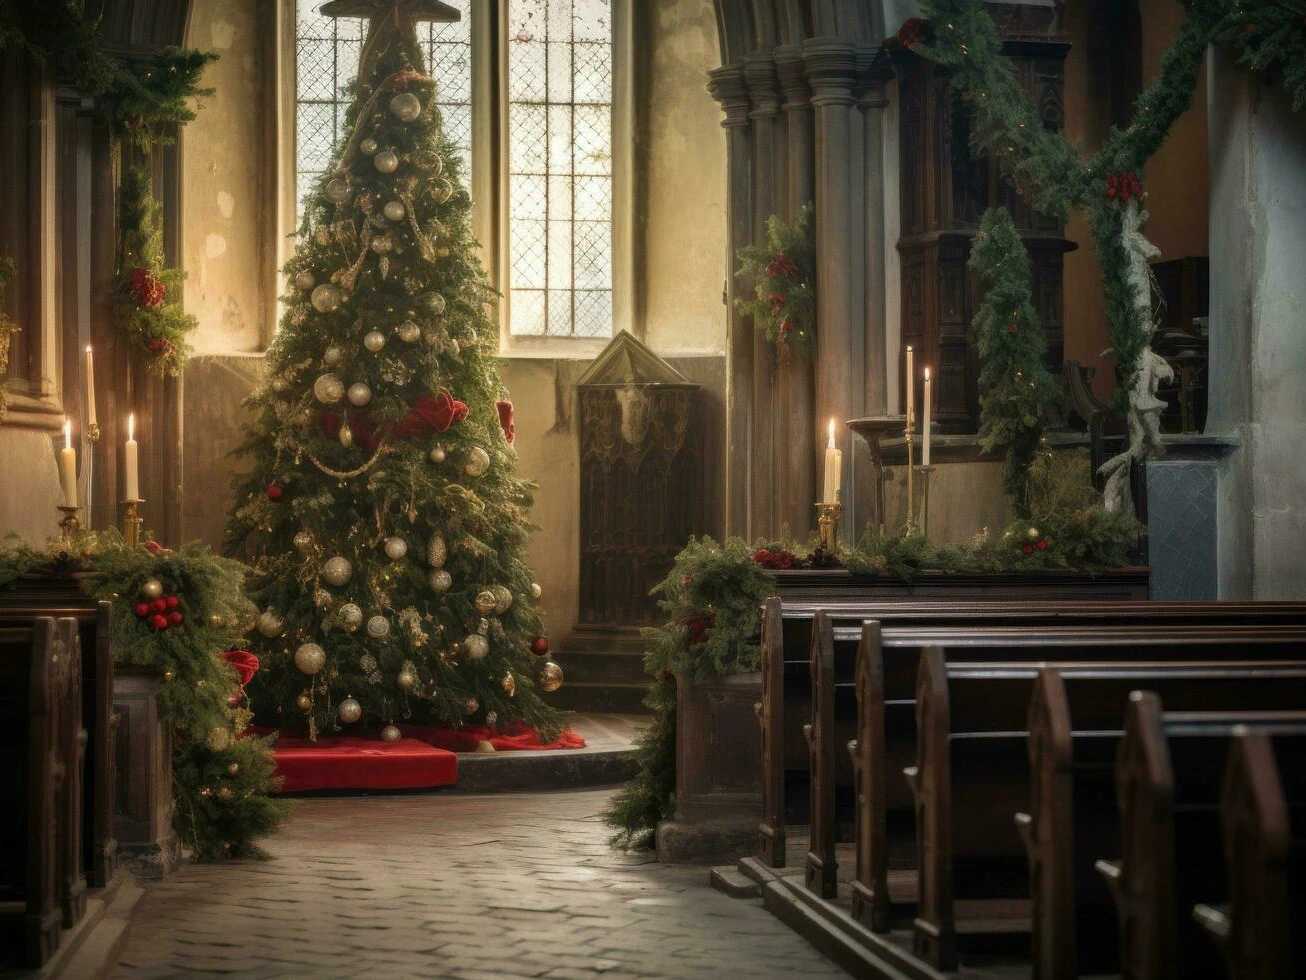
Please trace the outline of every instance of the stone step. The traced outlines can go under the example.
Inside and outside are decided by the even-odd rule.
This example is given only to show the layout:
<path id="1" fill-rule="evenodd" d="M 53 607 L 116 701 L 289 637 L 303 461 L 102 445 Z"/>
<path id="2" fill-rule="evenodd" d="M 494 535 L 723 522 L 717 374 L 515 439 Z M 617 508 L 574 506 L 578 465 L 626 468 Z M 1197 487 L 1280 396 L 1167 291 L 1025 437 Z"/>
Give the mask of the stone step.
<path id="1" fill-rule="evenodd" d="M 644 656 L 642 652 L 637 653 L 613 651 L 567 650 L 557 651 L 554 658 L 563 668 L 567 682 L 638 684 L 647 686 L 648 678 L 644 668 Z"/>
<path id="2" fill-rule="evenodd" d="M 714 867 L 710 873 L 710 883 L 713 888 L 734 898 L 749 899 L 760 899 L 762 895 L 762 889 L 760 883 L 747 877 L 739 872 L 736 868 L 728 866 Z"/>
<path id="3" fill-rule="evenodd" d="M 565 682 L 558 691 L 543 695 L 546 702 L 563 710 L 627 714 L 649 714 L 650 710 L 642 702 L 648 691 L 648 684 L 573 682 L 568 675 Z"/>

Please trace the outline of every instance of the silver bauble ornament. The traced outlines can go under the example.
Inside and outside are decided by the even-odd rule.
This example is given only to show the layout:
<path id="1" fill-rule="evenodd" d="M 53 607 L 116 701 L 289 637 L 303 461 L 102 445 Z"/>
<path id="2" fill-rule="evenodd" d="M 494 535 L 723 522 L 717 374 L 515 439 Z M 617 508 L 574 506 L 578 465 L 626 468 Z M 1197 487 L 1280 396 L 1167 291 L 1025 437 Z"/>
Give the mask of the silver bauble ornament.
<path id="1" fill-rule="evenodd" d="M 305 693 L 301 693 L 296 700 L 296 704 L 299 709 L 306 712 L 312 708 L 312 700 L 309 694 Z"/>
<path id="2" fill-rule="evenodd" d="M 375 615 L 367 620 L 366 629 L 368 636 L 374 639 L 381 639 L 385 637 L 389 634 L 391 627 L 390 621 L 386 617 L 379 615 Z"/>
<path id="3" fill-rule="evenodd" d="M 302 530 L 295 534 L 292 540 L 295 548 L 302 553 L 306 552 L 312 548 L 314 543 L 314 539 L 312 533 L 306 530 Z"/>
<path id="4" fill-rule="evenodd" d="M 431 449 L 429 456 L 432 462 L 437 463 L 442 463 L 446 460 L 447 456 L 446 450 L 441 446 L 437 445 Z"/>
<path id="5" fill-rule="evenodd" d="M 363 711 L 360 703 L 355 699 L 351 697 L 347 697 L 338 704 L 338 715 L 341 721 L 346 724 L 352 724 L 358 721 L 362 717 Z"/>
<path id="6" fill-rule="evenodd" d="M 386 340 L 385 336 L 381 331 L 373 330 L 364 335 L 363 342 L 363 346 L 369 351 L 373 353 L 378 352 L 384 348 Z"/>
<path id="7" fill-rule="evenodd" d="M 494 594 L 488 590 L 484 590 L 479 592 L 475 600 L 475 606 L 478 612 L 483 615 L 487 615 L 494 610 L 496 602 Z"/>
<path id="8" fill-rule="evenodd" d="M 334 345 L 325 349 L 323 356 L 324 363 L 329 366 L 334 366 L 339 364 L 343 357 L 342 349 Z"/>
<path id="9" fill-rule="evenodd" d="M 396 679 L 397 686 L 402 690 L 410 690 L 416 686 L 418 678 L 412 670 L 405 668 L 400 671 Z"/>
<path id="10" fill-rule="evenodd" d="M 432 193 L 438 203 L 444 204 L 452 197 L 454 190 L 452 183 L 447 178 L 440 178 L 434 182 L 432 189 Z"/>
<path id="11" fill-rule="evenodd" d="M 402 739 L 402 734 L 399 728 L 391 724 L 382 728 L 380 735 L 381 739 L 388 743 L 396 743 Z"/>
<path id="12" fill-rule="evenodd" d="M 401 201 L 393 200 L 386 203 L 383 209 L 383 213 L 387 219 L 394 222 L 398 222 L 403 220 L 407 213 L 405 205 Z"/>
<path id="13" fill-rule="evenodd" d="M 317 400 L 325 404 L 334 404 L 340 401 L 344 395 L 345 387 L 339 376 L 333 373 L 327 373 L 318 377 L 314 384 L 313 391 Z"/>
<path id="14" fill-rule="evenodd" d="M 347 391 L 347 397 L 352 404 L 358 407 L 363 407 L 367 405 L 372 401 L 373 395 L 371 388 L 366 384 L 362 382 L 356 382 L 350 385 Z"/>
<path id="15" fill-rule="evenodd" d="M 483 476 L 490 468 L 491 460 L 487 451 L 480 447 L 473 447 L 469 453 L 465 468 L 467 475 L 474 477 Z"/>
<path id="16" fill-rule="evenodd" d="M 533 582 L 530 586 L 530 592 L 533 598 L 538 599 L 542 596 L 542 588 L 539 584 Z"/>
<path id="17" fill-rule="evenodd" d="M 397 154 L 390 150 L 385 150 L 377 153 L 373 159 L 374 166 L 380 173 L 387 174 L 393 173 L 398 169 L 399 161 Z"/>
<path id="18" fill-rule="evenodd" d="M 398 536 L 393 536 L 386 539 L 384 543 L 384 549 L 387 556 L 391 561 L 398 561 L 402 559 L 406 556 L 408 549 L 407 541 L 403 538 Z"/>
<path id="19" fill-rule="evenodd" d="M 343 294 L 339 287 L 331 283 L 323 283 L 312 290 L 310 300 L 314 308 L 321 313 L 332 313 L 339 309 L 343 301 Z"/>
<path id="20" fill-rule="evenodd" d="M 494 610 L 496 615 L 502 615 L 512 606 L 513 598 L 511 591 L 504 586 L 500 585 L 494 585 L 490 590 L 495 599 Z"/>
<path id="21" fill-rule="evenodd" d="M 352 633 L 356 631 L 363 622 L 363 611 L 356 603 L 350 602 L 341 606 L 338 612 L 339 623 L 346 632 Z"/>
<path id="22" fill-rule="evenodd" d="M 314 675 L 321 671 L 325 665 L 325 652 L 321 646 L 315 643 L 305 643 L 298 648 L 294 656 L 294 661 L 297 669 L 301 672 L 308 675 Z"/>
<path id="23" fill-rule="evenodd" d="M 406 320 L 396 328 L 396 334 L 404 343 L 416 343 L 421 337 L 421 331 L 419 325 L 415 322 L 411 320 Z"/>
<path id="24" fill-rule="evenodd" d="M 373 138 L 366 138 L 360 142 L 359 149 L 365 155 L 370 156 L 376 153 L 379 148 L 378 142 Z"/>
<path id="25" fill-rule="evenodd" d="M 307 270 L 302 270 L 296 275 L 295 282 L 296 288 L 303 292 L 307 292 L 313 289 L 316 284 L 316 279 L 313 273 Z"/>
<path id="26" fill-rule="evenodd" d="M 328 200 L 337 204 L 343 203 L 349 199 L 350 193 L 349 181 L 345 177 L 337 176 L 328 181 L 325 187 L 325 194 Z"/>
<path id="27" fill-rule="evenodd" d="M 430 573 L 429 580 L 432 589 L 437 592 L 446 592 L 452 585 L 452 578 L 450 573 L 446 570 L 441 568 L 435 570 Z"/>
<path id="28" fill-rule="evenodd" d="M 422 111 L 422 105 L 417 96 L 409 92 L 394 95 L 389 104 L 390 112 L 402 122 L 412 122 L 420 116 Z"/>
<path id="29" fill-rule="evenodd" d="M 267 609 L 260 616 L 257 624 L 259 632 L 264 636 L 270 638 L 278 636 L 282 633 L 284 624 L 282 620 L 271 609 Z"/>
<path id="30" fill-rule="evenodd" d="M 424 294 L 420 297 L 419 302 L 424 309 L 432 314 L 437 315 L 443 313 L 447 305 L 445 298 L 439 292 L 429 292 Z"/>
<path id="31" fill-rule="evenodd" d="M 428 544 L 427 563 L 434 568 L 441 568 L 446 562 L 448 553 L 447 546 L 442 535 L 438 533 L 432 536 Z"/>
<path id="32" fill-rule="evenodd" d="M 1035 541 L 1040 537 L 1040 533 L 1038 529 L 1034 527 L 1029 527 L 1026 533 L 1026 537 L 1031 541 Z"/>
<path id="33" fill-rule="evenodd" d="M 487 656 L 489 652 L 489 644 L 487 638 L 477 633 L 473 633 L 468 635 L 464 641 L 464 650 L 470 660 L 480 660 Z"/>
<path id="34" fill-rule="evenodd" d="M 149 578 L 142 584 L 141 591 L 142 596 L 149 599 L 155 599 L 160 598 L 163 594 L 164 587 L 160 580 L 153 578 Z"/>
<path id="35" fill-rule="evenodd" d="M 549 661 L 542 665 L 539 676 L 538 685 L 540 689 L 546 692 L 552 692 L 558 690 L 563 684 L 564 678 L 562 668 L 556 663 Z"/>
<path id="36" fill-rule="evenodd" d="M 352 564 L 349 560 L 341 556 L 334 556 L 326 561 L 323 566 L 323 577 L 332 585 L 338 587 L 343 586 L 351 579 L 353 571 Z"/>

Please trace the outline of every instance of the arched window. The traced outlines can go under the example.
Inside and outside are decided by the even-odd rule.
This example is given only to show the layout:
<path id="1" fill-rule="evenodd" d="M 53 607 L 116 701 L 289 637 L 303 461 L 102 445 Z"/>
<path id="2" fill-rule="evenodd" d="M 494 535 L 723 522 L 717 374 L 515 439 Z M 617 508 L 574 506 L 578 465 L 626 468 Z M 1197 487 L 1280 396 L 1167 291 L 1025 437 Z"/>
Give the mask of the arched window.
<path id="1" fill-rule="evenodd" d="M 549 350 L 549 341 L 606 338 L 614 333 L 614 284 L 625 264 L 614 252 L 614 202 L 624 196 L 616 186 L 630 165 L 620 158 L 626 126 L 614 125 L 617 67 L 623 52 L 613 20 L 624 21 L 625 0 L 449 0 L 464 16 L 455 24 L 418 24 L 446 128 L 460 148 L 474 205 L 476 228 L 493 281 L 503 295 L 501 306 L 504 350 Z M 348 99 L 344 90 L 357 72 L 364 22 L 323 17 L 317 12 L 322 0 L 297 0 L 295 169 L 297 200 L 302 200 L 329 165 L 343 128 Z"/>

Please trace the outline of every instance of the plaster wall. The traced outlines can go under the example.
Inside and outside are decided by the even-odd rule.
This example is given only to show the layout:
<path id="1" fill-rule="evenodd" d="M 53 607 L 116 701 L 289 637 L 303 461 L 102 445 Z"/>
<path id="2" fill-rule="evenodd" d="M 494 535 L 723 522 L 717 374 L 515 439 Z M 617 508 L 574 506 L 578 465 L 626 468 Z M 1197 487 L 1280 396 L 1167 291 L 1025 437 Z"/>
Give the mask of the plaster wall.
<path id="1" fill-rule="evenodd" d="M 1235 66 L 1228 51 L 1214 51 L 1210 60 L 1211 142 L 1211 226 L 1220 230 L 1211 241 L 1212 276 L 1210 433 L 1234 435 L 1241 443 L 1220 474 L 1218 557 L 1220 598 L 1297 599 L 1306 595 L 1306 508 L 1301 497 L 1306 481 L 1306 391 L 1300 379 L 1306 360 L 1306 296 L 1301 277 L 1301 256 L 1306 249 L 1306 133 L 1280 86 L 1261 82 Z"/>

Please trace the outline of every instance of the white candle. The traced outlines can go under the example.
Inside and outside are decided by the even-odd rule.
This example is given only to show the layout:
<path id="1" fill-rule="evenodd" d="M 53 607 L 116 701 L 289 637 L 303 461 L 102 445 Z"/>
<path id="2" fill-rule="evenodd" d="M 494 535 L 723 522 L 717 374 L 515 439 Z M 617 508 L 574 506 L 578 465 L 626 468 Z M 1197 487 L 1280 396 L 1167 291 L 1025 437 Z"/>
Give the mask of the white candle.
<path id="1" fill-rule="evenodd" d="M 924 370 L 923 418 L 923 433 L 922 466 L 930 466 L 931 428 L 932 399 L 931 394 L 932 384 L 930 370 L 927 366 Z"/>
<path id="2" fill-rule="evenodd" d="M 94 377 L 93 354 L 91 346 L 87 346 L 85 351 L 86 415 L 88 426 L 95 426 L 97 422 Z"/>
<path id="3" fill-rule="evenodd" d="M 64 424 L 65 446 L 61 451 L 59 463 L 61 483 L 65 499 L 66 506 L 74 508 L 78 506 L 78 501 L 76 469 L 76 453 L 72 446 L 70 420 L 66 419 Z"/>
<path id="4" fill-rule="evenodd" d="M 128 424 L 128 438 L 125 445 L 124 465 L 125 475 L 125 499 L 132 500 L 139 500 L 138 444 L 134 437 L 134 414 L 130 414 Z"/>
<path id="5" fill-rule="evenodd" d="M 906 416 L 909 425 L 913 420 L 914 410 L 914 355 L 912 346 L 908 345 L 906 349 Z"/>
<path id="6" fill-rule="evenodd" d="M 825 455 L 824 485 L 823 500 L 824 504 L 833 504 L 837 502 L 841 486 L 842 466 L 842 452 L 836 447 L 835 438 L 835 421 L 832 417 L 829 424 L 829 437 Z"/>

